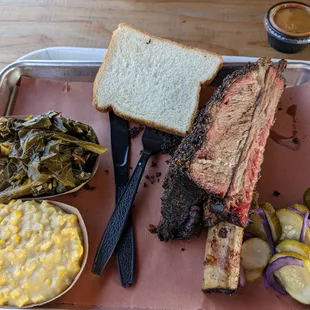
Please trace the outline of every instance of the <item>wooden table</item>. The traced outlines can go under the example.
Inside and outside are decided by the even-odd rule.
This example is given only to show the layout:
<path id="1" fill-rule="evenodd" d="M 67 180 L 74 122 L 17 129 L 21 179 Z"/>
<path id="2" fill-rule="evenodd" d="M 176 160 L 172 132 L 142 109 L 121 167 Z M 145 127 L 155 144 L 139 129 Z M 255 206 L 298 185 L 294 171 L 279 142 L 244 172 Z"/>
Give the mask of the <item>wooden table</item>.
<path id="1" fill-rule="evenodd" d="M 264 15 L 270 6 L 279 1 L 263 0 L 202 0 L 198 1 L 184 0 L 143 0 L 112 0 L 108 1 L 102 0 L 0 0 L 0 68 L 26 53 L 36 49 L 53 46 L 108 47 L 112 31 L 122 22 L 130 23 L 156 35 L 166 37 L 190 45 L 207 49 L 225 55 L 262 56 L 285 57 L 285 58 L 310 60 L 310 47 L 298 54 L 292 55 L 287 55 L 276 52 L 268 44 L 263 22 Z M 309 4 L 310 0 L 305 1 Z"/>

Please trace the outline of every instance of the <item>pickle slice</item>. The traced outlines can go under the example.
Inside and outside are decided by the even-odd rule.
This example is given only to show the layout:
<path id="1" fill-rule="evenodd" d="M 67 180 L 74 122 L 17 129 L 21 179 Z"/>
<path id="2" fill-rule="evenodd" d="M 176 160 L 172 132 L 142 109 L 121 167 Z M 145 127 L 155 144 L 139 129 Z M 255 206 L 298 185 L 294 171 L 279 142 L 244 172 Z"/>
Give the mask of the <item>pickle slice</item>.
<path id="1" fill-rule="evenodd" d="M 254 213 L 250 215 L 250 217 L 251 223 L 246 227 L 245 231 L 250 233 L 251 234 L 264 240 L 267 241 L 267 236 L 264 227 L 262 223 L 261 218 L 257 213 Z"/>
<path id="2" fill-rule="evenodd" d="M 281 209 L 276 211 L 276 213 L 279 219 L 281 226 L 282 230 L 282 234 L 280 240 L 288 239 L 295 240 L 299 241 L 300 236 L 302 227 L 303 219 L 301 216 L 294 212 L 290 210 L 285 209 Z"/>
<path id="3" fill-rule="evenodd" d="M 308 270 L 304 267 L 291 265 L 287 265 L 278 270 L 274 272 L 274 274 L 280 282 L 290 296 L 299 302 L 303 304 L 310 305 L 310 274 Z"/>
<path id="4" fill-rule="evenodd" d="M 304 201 L 304 205 L 308 207 L 310 210 L 310 188 L 308 188 L 304 193 L 303 199 Z"/>
<path id="5" fill-rule="evenodd" d="M 256 281 L 262 277 L 263 273 L 263 270 L 265 269 L 256 269 L 252 270 L 245 270 L 245 275 L 246 281 L 251 283 Z"/>
<path id="6" fill-rule="evenodd" d="M 296 240 L 284 240 L 276 246 L 276 251 L 279 252 L 290 251 L 298 254 L 303 256 L 307 258 L 310 258 L 310 246 L 307 245 Z"/>
<path id="7" fill-rule="evenodd" d="M 259 206 L 264 210 L 264 211 L 266 215 L 271 231 L 273 239 L 275 243 L 280 239 L 282 231 L 280 222 L 278 218 L 275 210 L 271 204 L 269 203 L 265 203 Z"/>
<path id="8" fill-rule="evenodd" d="M 251 238 L 243 243 L 242 245 L 241 254 L 241 263 L 243 267 L 247 270 L 251 270 L 262 269 L 267 265 L 272 255 L 271 250 L 269 244 L 265 241 L 259 238 Z"/>
<path id="9" fill-rule="evenodd" d="M 299 211 L 303 214 L 304 214 L 310 210 L 304 205 L 302 204 L 293 204 L 291 207 Z"/>

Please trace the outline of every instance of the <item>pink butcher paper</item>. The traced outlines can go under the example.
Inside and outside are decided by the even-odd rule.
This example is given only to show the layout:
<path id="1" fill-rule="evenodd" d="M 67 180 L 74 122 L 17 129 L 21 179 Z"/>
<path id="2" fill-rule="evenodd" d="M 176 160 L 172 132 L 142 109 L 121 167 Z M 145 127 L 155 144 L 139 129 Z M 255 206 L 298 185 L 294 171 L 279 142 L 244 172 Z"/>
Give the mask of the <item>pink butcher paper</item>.
<path id="1" fill-rule="evenodd" d="M 114 207 L 114 189 L 113 170 L 110 150 L 102 155 L 98 171 L 90 183 L 94 190 L 82 189 L 76 193 L 62 196 L 56 199 L 78 208 L 83 216 L 89 234 L 90 250 L 88 262 L 82 276 L 71 290 L 55 303 L 75 304 L 94 307 L 99 306 L 122 308 L 161 309 L 187 310 L 192 309 L 240 310 L 245 309 L 301 309 L 306 308 L 287 296 L 282 296 L 264 287 L 262 280 L 242 287 L 232 296 L 218 294 L 206 295 L 201 291 L 203 263 L 206 235 L 205 233 L 188 241 L 173 241 L 166 243 L 160 242 L 156 235 L 150 234 L 148 230 L 149 224 L 158 224 L 160 217 L 160 198 L 162 194 L 162 181 L 168 166 L 169 155 L 156 155 L 152 157 L 145 172 L 149 176 L 161 172 L 160 182 L 151 183 L 143 177 L 135 202 L 133 213 L 135 229 L 137 262 L 136 284 L 132 287 L 124 289 L 120 285 L 114 256 L 101 276 L 91 274 L 91 267 L 100 239 Z M 295 129 L 301 146 L 297 152 L 269 139 L 263 164 L 262 175 L 258 188 L 261 201 L 268 201 L 278 208 L 284 207 L 289 204 L 301 202 L 304 190 L 310 186 L 310 118 L 310 83 L 299 87 L 287 89 L 282 98 L 273 130 L 277 133 L 289 137 Z M 94 128 L 101 144 L 110 147 L 109 119 L 107 114 L 101 113 L 92 107 L 92 84 L 83 82 L 61 82 L 23 77 L 13 115 L 39 114 L 52 110 L 61 112 L 66 117 L 87 123 Z M 141 148 L 141 134 L 132 141 L 130 153 L 130 166 L 135 167 Z M 294 120 L 286 111 L 292 105 L 298 106 Z M 157 162 L 157 167 L 151 167 L 151 161 Z M 276 190 L 281 194 L 277 197 L 272 194 Z M 143 187 L 145 182 L 149 187 Z"/>

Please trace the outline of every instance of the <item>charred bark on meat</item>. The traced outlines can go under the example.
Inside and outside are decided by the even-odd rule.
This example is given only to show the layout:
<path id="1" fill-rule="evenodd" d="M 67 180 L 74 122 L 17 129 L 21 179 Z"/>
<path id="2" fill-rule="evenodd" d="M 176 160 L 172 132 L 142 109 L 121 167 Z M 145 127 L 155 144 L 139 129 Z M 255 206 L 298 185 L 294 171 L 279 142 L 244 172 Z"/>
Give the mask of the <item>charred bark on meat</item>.
<path id="1" fill-rule="evenodd" d="M 175 171 L 173 163 L 170 172 L 166 175 L 163 187 L 166 188 L 173 185 L 174 191 L 165 190 L 162 199 L 162 205 L 173 205 L 173 208 L 162 208 L 162 214 L 163 220 L 158 227 L 153 227 L 149 230 L 153 233 L 157 233 L 160 240 L 165 241 L 172 239 L 187 239 L 192 235 L 200 233 L 202 220 L 202 204 L 205 194 L 203 190 L 198 188 L 192 181 L 188 179 L 183 171 L 179 171 L 177 168 Z"/>

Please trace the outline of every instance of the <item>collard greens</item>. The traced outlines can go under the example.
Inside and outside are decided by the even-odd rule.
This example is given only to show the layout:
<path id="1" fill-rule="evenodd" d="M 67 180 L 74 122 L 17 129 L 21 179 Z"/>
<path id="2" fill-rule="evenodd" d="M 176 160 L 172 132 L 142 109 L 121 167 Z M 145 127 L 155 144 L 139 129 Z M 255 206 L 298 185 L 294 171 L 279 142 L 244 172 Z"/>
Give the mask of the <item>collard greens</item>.
<path id="1" fill-rule="evenodd" d="M 91 127 L 85 124 L 62 117 L 59 112 L 51 111 L 45 114 L 36 116 L 30 116 L 24 119 L 1 117 L 0 120 L 0 202 L 6 202 L 12 199 L 28 196 L 36 197 L 54 195 L 63 193 L 76 187 L 85 182 L 90 178 L 97 156 L 105 152 L 106 148 L 98 144 L 95 133 Z"/>

